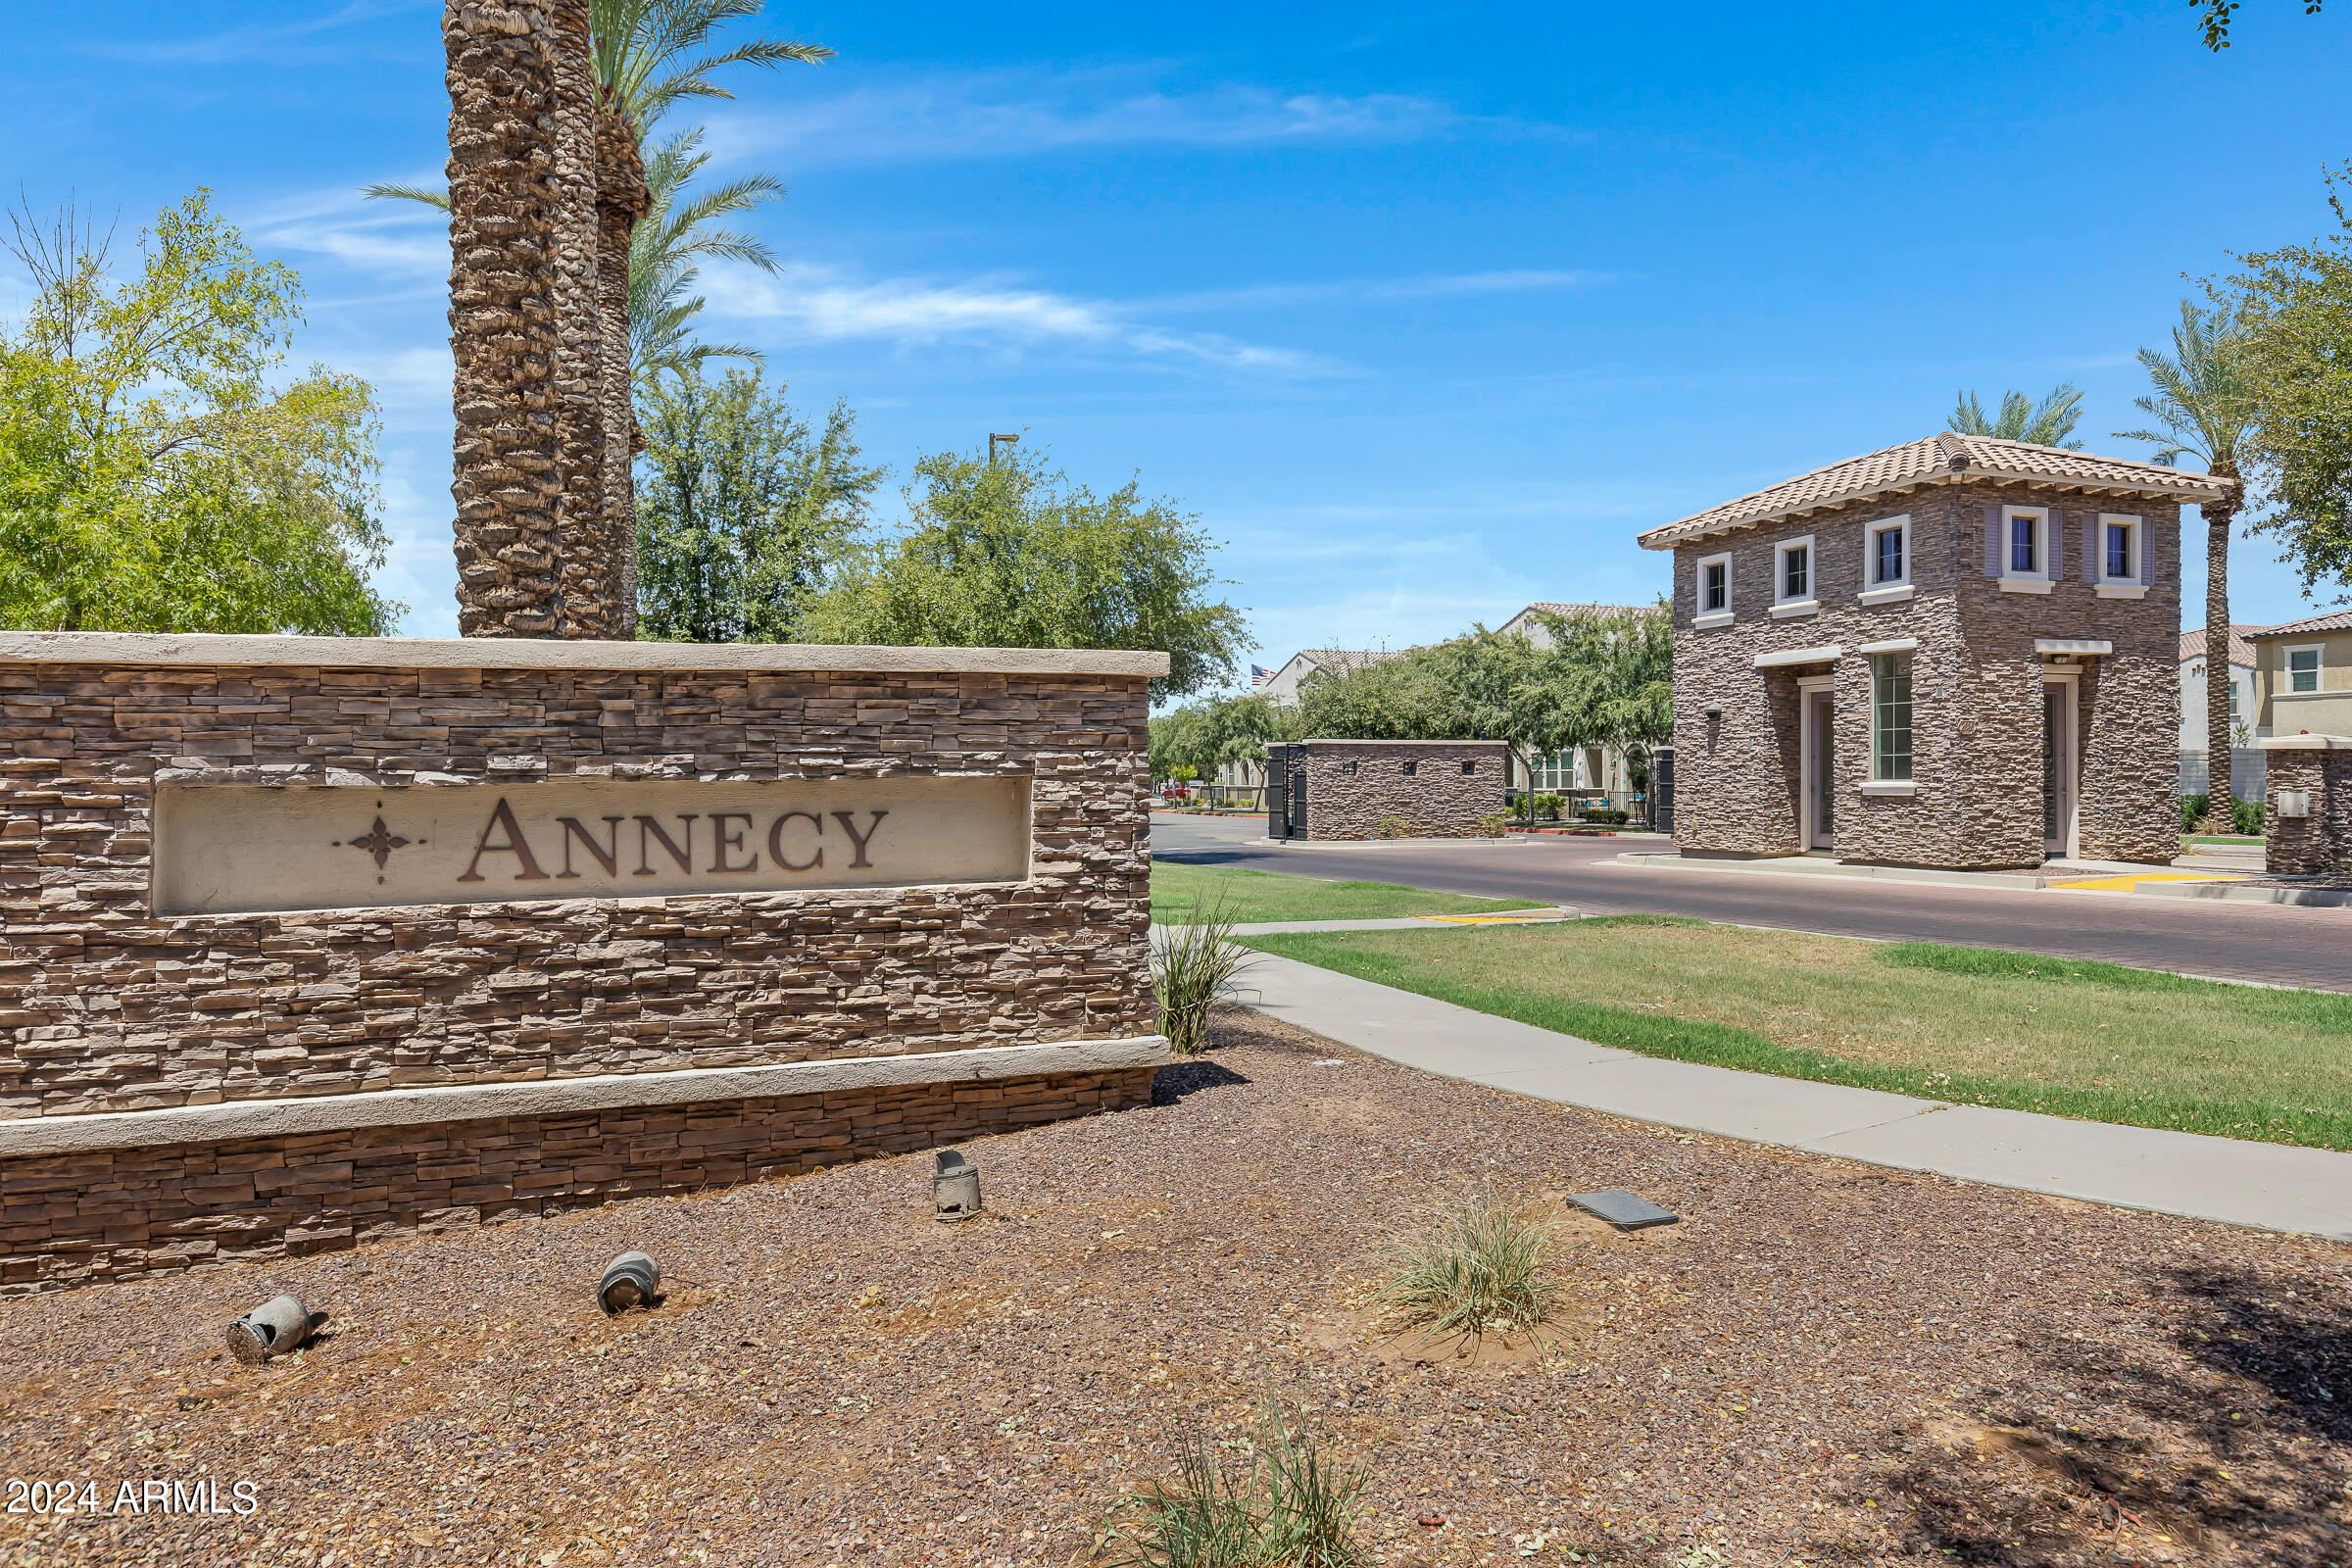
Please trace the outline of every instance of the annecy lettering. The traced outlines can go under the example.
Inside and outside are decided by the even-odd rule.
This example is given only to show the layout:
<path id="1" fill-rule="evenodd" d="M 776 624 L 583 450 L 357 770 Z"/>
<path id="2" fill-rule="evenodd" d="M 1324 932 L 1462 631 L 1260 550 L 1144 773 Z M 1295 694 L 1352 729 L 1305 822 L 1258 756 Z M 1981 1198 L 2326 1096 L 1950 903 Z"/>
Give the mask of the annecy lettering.
<path id="1" fill-rule="evenodd" d="M 506 798 L 497 801 L 459 883 L 486 881 L 481 865 L 485 855 L 513 856 L 515 881 L 573 879 L 584 874 L 572 867 L 574 842 L 608 877 L 619 875 L 624 815 L 605 815 L 606 840 L 603 844 L 576 816 L 559 816 L 555 823 L 562 831 L 562 869 L 551 874 L 542 865 Z M 824 817 L 810 810 L 782 811 L 767 828 L 764 840 L 772 865 L 791 873 L 805 873 L 824 867 Z M 713 875 L 751 874 L 760 869 L 760 852 L 750 847 L 757 819 L 752 812 L 726 811 L 710 813 L 710 860 L 704 869 Z M 674 838 L 656 816 L 635 814 L 637 864 L 632 876 L 656 876 L 652 848 L 657 845 L 680 872 L 693 873 L 696 813 L 678 813 L 679 836 Z M 887 810 L 871 810 L 866 828 L 859 830 L 854 810 L 831 811 L 851 849 L 850 869 L 869 868 L 868 847 Z M 806 830 L 794 828 L 795 847 L 805 852 L 796 859 L 786 847 L 786 830 L 800 820 L 809 824 Z"/>
<path id="2" fill-rule="evenodd" d="M 554 779 L 526 784 L 419 787 L 201 785 L 158 789 L 152 906 L 161 915 L 548 899 L 635 897 L 1024 880 L 1029 875 L 1029 786 L 1020 777 L 954 776 L 777 781 Z"/>

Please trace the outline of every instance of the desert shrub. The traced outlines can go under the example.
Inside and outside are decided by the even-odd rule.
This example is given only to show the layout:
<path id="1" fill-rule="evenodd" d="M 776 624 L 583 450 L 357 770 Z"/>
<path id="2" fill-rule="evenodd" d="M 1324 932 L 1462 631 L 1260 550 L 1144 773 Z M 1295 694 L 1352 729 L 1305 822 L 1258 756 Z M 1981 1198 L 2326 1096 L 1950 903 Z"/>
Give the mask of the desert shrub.
<path id="1" fill-rule="evenodd" d="M 1293 1424 L 1277 1399 L 1266 1399 L 1244 1454 L 1231 1453 L 1198 1431 L 1179 1440 L 1176 1479 L 1150 1487 L 1127 1499 L 1110 1529 L 1111 1562 L 1134 1568 L 1356 1568 L 1370 1559 L 1354 1537 L 1366 1474 L 1331 1458 L 1324 1434 Z"/>
<path id="2" fill-rule="evenodd" d="M 2181 830 L 2185 833 L 2194 833 L 2205 818 L 2209 808 L 2209 796 L 2201 793 L 2180 796 Z"/>
<path id="3" fill-rule="evenodd" d="M 1463 1196 L 1429 1211 L 1420 1230 L 1396 1242 L 1388 1260 L 1388 1277 L 1373 1298 L 1382 1318 L 1394 1328 L 1422 1328 L 1424 1340 L 1451 1334 L 1480 1335 L 1493 1330 L 1531 1329 L 1542 1322 L 1558 1297 L 1558 1287 L 1545 1273 L 1553 1248 L 1554 1228 L 1550 1219 L 1534 1205 L 1508 1202 L 1490 1192 Z"/>
<path id="4" fill-rule="evenodd" d="M 1537 815 L 1547 820 L 1558 820 L 1565 806 L 1565 798 L 1559 794 L 1542 793 L 1533 797 L 1534 808 Z"/>
<path id="5" fill-rule="evenodd" d="M 1623 809 L 1595 808 L 1584 810 L 1581 814 L 1582 820 L 1613 826 L 1624 826 L 1630 819 L 1631 812 Z"/>
<path id="6" fill-rule="evenodd" d="M 1479 837 L 1499 838 L 1506 836 L 1508 831 L 1508 818 L 1503 812 L 1486 813 L 1479 817 L 1476 826 Z"/>
<path id="7" fill-rule="evenodd" d="M 1221 904 L 1205 907 L 1196 901 L 1190 924 L 1154 928 L 1152 945 L 1152 983 L 1160 1032 L 1168 1038 L 1171 1050 L 1180 1054 L 1196 1054 L 1206 1045 L 1210 1008 L 1235 993 L 1239 976 L 1257 961 L 1254 956 L 1232 941 L 1234 922 Z"/>
<path id="8" fill-rule="evenodd" d="M 1414 831 L 1412 824 L 1400 815 L 1390 813 L 1382 817 L 1375 828 L 1375 836 L 1384 839 L 1398 839 L 1412 836 Z"/>
<path id="9" fill-rule="evenodd" d="M 2236 800 L 2231 801 L 2233 831 L 2239 835 L 2260 836 L 2265 830 L 2265 803 L 2261 801 Z"/>

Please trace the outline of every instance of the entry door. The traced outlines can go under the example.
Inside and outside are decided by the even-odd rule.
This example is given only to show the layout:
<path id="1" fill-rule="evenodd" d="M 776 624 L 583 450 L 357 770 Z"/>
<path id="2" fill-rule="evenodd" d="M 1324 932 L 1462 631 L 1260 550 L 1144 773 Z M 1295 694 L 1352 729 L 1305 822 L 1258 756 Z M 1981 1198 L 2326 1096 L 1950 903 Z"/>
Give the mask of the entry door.
<path id="1" fill-rule="evenodd" d="M 2075 685 L 2071 682 L 2048 681 L 2043 688 L 2043 755 L 2042 763 L 2044 851 L 2047 856 L 2064 857 L 2071 852 L 2076 807 Z"/>
<path id="2" fill-rule="evenodd" d="M 1836 796 L 1834 694 L 1830 689 L 1805 691 L 1805 843 L 1809 849 L 1834 848 Z"/>

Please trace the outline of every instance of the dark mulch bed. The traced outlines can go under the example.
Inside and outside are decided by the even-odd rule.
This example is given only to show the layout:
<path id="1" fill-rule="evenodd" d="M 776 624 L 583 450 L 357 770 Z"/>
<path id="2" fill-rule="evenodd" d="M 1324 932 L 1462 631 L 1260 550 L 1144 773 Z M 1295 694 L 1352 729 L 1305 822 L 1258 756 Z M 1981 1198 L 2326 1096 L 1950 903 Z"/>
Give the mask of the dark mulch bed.
<path id="1" fill-rule="evenodd" d="M 972 1144 L 994 1217 L 953 1228 L 923 1218 L 926 1160 L 895 1158 L 686 1200 L 645 1200 L 325 1256 L 0 1303 L 0 1474 L 118 1482 L 167 1478 L 256 1482 L 252 1516 L 0 1517 L 0 1562 L 1077 1564 L 1124 1491 L 1164 1471 L 1178 1424 L 1239 1429 L 1264 1391 L 1279 1392 L 1372 1473 L 1366 1539 L 1390 1565 L 1590 1557 L 1642 1564 L 2340 1564 L 2352 1453 L 2352 1250 L 1667 1133 L 1424 1075 L 1237 1015 L 1214 1058 L 1167 1071 L 1155 1106 Z M 1625 1185 L 1683 1211 L 1686 1224 L 1628 1237 L 1572 1222 L 1560 1266 L 1569 1303 L 1548 1348 L 1466 1360 L 1371 1344 L 1352 1315 L 1381 1249 L 1419 1202 L 1484 1182 L 1517 1195 Z M 332 1333 L 299 1361 L 247 1372 L 216 1350 L 223 1320 L 281 1288 L 333 1308 Z M 679 1282 L 661 1310 L 606 1321 L 587 1299 L 602 1261 L 628 1244 L 654 1250 Z"/>

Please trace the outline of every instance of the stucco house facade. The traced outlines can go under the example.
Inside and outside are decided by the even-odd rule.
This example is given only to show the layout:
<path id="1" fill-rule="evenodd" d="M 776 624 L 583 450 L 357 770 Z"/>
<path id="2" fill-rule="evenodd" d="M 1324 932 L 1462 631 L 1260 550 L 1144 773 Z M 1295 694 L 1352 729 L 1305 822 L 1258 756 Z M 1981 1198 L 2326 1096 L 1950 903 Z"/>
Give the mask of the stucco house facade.
<path id="1" fill-rule="evenodd" d="M 2312 735 L 2352 736 L 2352 609 L 2258 630 L 2250 639 L 2254 650 L 2254 720 L 2258 737 Z"/>
<path id="2" fill-rule="evenodd" d="M 1686 856 L 1763 857 L 1819 853 L 1863 862 L 1967 869 L 2030 866 L 2064 858 L 2166 863 L 2178 853 L 2180 505 L 2221 496 L 2233 481 L 2150 465 L 1947 431 L 1815 470 L 1641 535 L 1642 545 L 1674 552 L 1676 842 Z"/>

